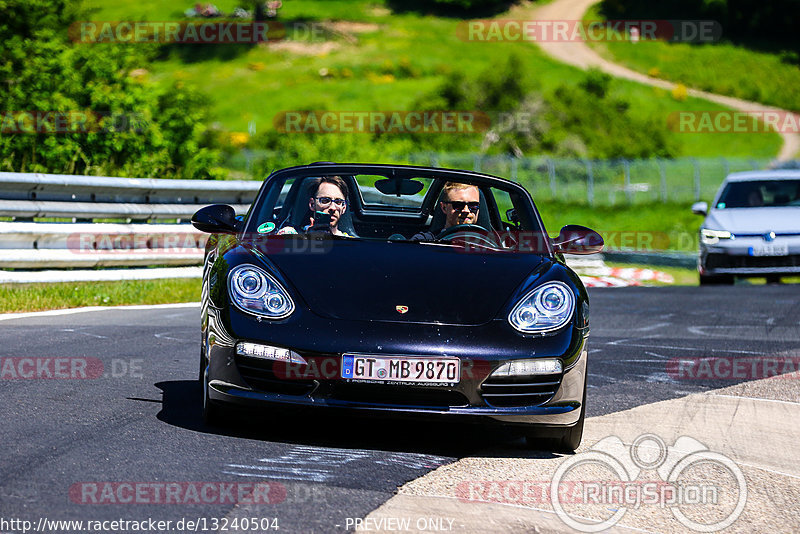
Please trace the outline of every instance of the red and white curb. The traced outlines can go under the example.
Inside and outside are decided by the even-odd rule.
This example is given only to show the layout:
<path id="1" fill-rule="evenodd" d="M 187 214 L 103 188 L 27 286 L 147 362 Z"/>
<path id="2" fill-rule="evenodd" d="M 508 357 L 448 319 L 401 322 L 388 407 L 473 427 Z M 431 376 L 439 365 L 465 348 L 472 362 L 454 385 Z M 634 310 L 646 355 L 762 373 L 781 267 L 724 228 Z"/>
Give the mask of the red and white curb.
<path id="1" fill-rule="evenodd" d="M 674 278 L 669 274 L 658 270 L 642 268 L 629 268 L 609 267 L 602 260 L 586 261 L 574 261 L 568 258 L 568 263 L 578 274 L 586 287 L 617 287 L 640 286 L 644 282 L 674 283 Z"/>

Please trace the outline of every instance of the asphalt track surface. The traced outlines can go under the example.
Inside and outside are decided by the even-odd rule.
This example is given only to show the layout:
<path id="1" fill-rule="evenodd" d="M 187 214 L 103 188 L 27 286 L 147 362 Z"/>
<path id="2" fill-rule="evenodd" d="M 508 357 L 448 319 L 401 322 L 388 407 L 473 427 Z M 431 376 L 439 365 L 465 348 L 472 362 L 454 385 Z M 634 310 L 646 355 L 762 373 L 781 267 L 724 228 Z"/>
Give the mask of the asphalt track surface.
<path id="1" fill-rule="evenodd" d="M 200 417 L 200 389 L 197 383 L 199 308 L 192 306 L 145 309 L 113 309 L 59 315 L 19 317 L 0 321 L 0 358 L 96 358 L 102 362 L 102 375 L 84 379 L 1 379 L 0 416 L 0 519 L 47 520 L 158 520 L 205 519 L 209 529 L 214 519 L 277 518 L 280 532 L 344 532 L 352 519 L 364 517 L 392 497 L 400 486 L 443 465 L 474 454 L 530 458 L 521 439 L 513 433 L 466 425 L 297 414 L 271 419 L 247 415 L 228 429 L 206 428 Z M 738 287 L 687 288 L 631 288 L 590 290 L 591 316 L 588 416 L 598 416 L 730 385 L 746 380 L 677 379 L 667 371 L 669 359 L 700 357 L 756 358 L 800 350 L 800 285 Z M 122 483 L 170 483 L 200 482 L 252 484 L 266 481 L 275 489 L 276 503 L 264 504 L 196 503 L 184 489 L 180 498 L 190 503 L 118 503 L 94 504 L 80 491 L 101 489 Z M 0 523 L 0 532 L 20 532 Z"/>

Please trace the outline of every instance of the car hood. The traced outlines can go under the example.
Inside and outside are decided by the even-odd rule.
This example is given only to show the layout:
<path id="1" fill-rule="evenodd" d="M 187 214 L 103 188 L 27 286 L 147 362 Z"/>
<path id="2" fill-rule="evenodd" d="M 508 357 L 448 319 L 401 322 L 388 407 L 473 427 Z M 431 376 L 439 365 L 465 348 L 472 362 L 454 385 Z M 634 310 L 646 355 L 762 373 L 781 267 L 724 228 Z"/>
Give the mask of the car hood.
<path id="1" fill-rule="evenodd" d="M 493 319 L 527 277 L 546 260 L 544 256 L 524 253 L 466 252 L 463 248 L 420 243 L 351 241 L 337 240 L 321 252 L 268 254 L 267 258 L 285 277 L 291 286 L 290 291 L 297 293 L 313 312 L 328 318 L 351 320 L 480 325 Z"/>
<path id="2" fill-rule="evenodd" d="M 778 234 L 795 233 L 800 233 L 800 207 L 762 207 L 760 208 L 732 208 L 720 210 L 716 209 L 711 211 L 705 222 L 704 227 L 716 230 L 725 230 L 737 234 L 762 234 L 769 231 L 773 231 Z"/>

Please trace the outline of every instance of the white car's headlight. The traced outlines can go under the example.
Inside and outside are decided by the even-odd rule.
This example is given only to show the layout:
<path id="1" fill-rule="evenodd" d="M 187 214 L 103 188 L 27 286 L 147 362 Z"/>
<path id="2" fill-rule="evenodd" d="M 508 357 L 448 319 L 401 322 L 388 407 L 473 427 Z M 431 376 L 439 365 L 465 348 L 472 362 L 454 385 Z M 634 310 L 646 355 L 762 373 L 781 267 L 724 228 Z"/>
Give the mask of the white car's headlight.
<path id="1" fill-rule="evenodd" d="M 703 228 L 705 229 L 701 229 L 701 239 L 704 244 L 711 245 L 717 244 L 721 239 L 733 239 L 734 237 L 732 233 L 728 231 L 713 230 Z"/>
<path id="2" fill-rule="evenodd" d="M 561 282 L 549 282 L 529 292 L 514 308 L 509 315 L 508 320 L 515 329 L 525 333 L 538 333 L 558 329 L 567 323 L 571 318 L 575 308 L 575 298 L 571 289 L 565 284 Z"/>
<path id="3" fill-rule="evenodd" d="M 234 268 L 229 275 L 229 285 L 231 298 L 234 304 L 244 311 L 271 319 L 279 319 L 287 317 L 294 311 L 294 304 L 285 289 L 270 275 L 258 267 L 245 264 Z"/>

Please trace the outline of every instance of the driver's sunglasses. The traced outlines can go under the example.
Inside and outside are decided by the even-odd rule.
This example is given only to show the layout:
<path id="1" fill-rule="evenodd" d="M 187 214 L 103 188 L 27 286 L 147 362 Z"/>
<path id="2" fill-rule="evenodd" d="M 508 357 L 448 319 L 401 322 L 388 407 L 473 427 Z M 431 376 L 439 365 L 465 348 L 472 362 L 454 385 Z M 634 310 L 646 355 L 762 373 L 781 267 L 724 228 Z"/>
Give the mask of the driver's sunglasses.
<path id="1" fill-rule="evenodd" d="M 346 204 L 346 200 L 342 198 L 319 197 L 314 198 L 321 207 L 325 207 L 329 206 L 332 202 L 338 207 L 342 207 Z"/>
<path id="2" fill-rule="evenodd" d="M 475 213 L 479 210 L 480 204 L 479 202 L 450 201 L 446 201 L 443 203 L 450 204 L 455 211 L 463 211 L 464 207 L 467 206 L 470 212 Z"/>

